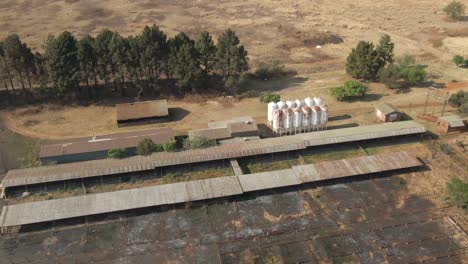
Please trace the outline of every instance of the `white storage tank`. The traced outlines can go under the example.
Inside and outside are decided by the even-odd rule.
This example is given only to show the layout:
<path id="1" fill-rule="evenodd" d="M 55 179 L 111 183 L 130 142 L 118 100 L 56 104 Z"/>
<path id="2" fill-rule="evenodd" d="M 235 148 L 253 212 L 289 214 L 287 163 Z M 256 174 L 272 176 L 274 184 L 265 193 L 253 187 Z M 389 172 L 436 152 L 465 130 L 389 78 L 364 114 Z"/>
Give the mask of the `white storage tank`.
<path id="1" fill-rule="evenodd" d="M 283 128 L 288 130 L 292 128 L 293 127 L 293 123 L 294 115 L 292 110 L 288 108 L 289 109 L 284 109 L 283 112 L 284 116 L 283 117 Z"/>
<path id="2" fill-rule="evenodd" d="M 305 106 L 303 107 L 302 108 L 302 114 L 303 112 L 302 119 L 302 126 L 307 129 L 308 128 L 311 126 L 311 111 L 312 111 L 310 107 L 306 106 Z"/>
<path id="3" fill-rule="evenodd" d="M 281 110 L 277 110 L 274 112 L 273 125 L 273 130 L 276 132 L 283 127 L 283 111 Z"/>
<path id="4" fill-rule="evenodd" d="M 277 104 L 279 110 L 286 109 L 287 107 L 286 103 L 282 101 L 279 101 Z"/>
<path id="5" fill-rule="evenodd" d="M 302 127 L 302 109 L 298 107 L 297 106 L 294 110 L 294 117 L 293 126 L 296 130 Z"/>
<path id="6" fill-rule="evenodd" d="M 308 107 L 312 107 L 314 106 L 314 102 L 313 99 L 309 98 L 311 97 L 306 97 L 304 101 L 305 103 Z"/>
<path id="7" fill-rule="evenodd" d="M 321 111 L 320 107 L 316 106 L 315 106 L 310 109 L 312 109 L 312 113 L 311 124 L 314 128 L 315 127 L 320 124 L 321 118 Z"/>
<path id="8" fill-rule="evenodd" d="M 293 109 L 296 107 L 296 103 L 293 101 L 286 101 L 286 104 L 288 108 L 292 110 Z"/>
<path id="9" fill-rule="evenodd" d="M 323 105 L 322 107 L 321 105 L 322 114 L 321 118 L 321 122 L 322 124 L 326 124 L 328 121 L 328 107 L 327 105 Z"/>
<path id="10" fill-rule="evenodd" d="M 274 117 L 274 113 L 278 108 L 278 107 L 277 103 L 274 102 L 270 102 L 268 105 L 268 120 L 270 124 L 271 125 L 272 125 Z"/>
<path id="11" fill-rule="evenodd" d="M 304 104 L 301 100 L 297 99 L 295 100 L 296 106 L 297 107 L 299 107 L 300 108 L 304 106 Z"/>
<path id="12" fill-rule="evenodd" d="M 320 97 L 314 97 L 314 99 L 313 99 L 316 106 L 320 106 L 319 107 L 323 105 L 323 99 Z"/>

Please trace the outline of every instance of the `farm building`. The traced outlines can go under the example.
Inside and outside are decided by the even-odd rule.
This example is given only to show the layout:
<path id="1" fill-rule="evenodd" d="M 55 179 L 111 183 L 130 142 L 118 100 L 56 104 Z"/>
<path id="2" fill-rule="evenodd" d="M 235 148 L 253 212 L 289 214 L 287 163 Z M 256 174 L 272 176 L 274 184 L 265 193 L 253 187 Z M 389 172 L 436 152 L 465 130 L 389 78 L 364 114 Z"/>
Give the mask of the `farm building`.
<path id="1" fill-rule="evenodd" d="M 225 121 L 217 122 L 212 122 L 208 123 L 208 129 L 203 129 L 193 130 L 189 131 L 189 138 L 193 139 L 198 137 L 219 140 L 222 140 L 236 138 L 253 138 L 258 137 L 259 133 L 257 124 L 252 117 L 240 117 Z"/>
<path id="2" fill-rule="evenodd" d="M 168 128 L 162 128 L 143 131 L 107 135 L 84 138 L 78 138 L 47 145 L 43 145 L 40 150 L 40 159 L 43 164 L 62 163 L 66 163 L 83 161 L 106 158 L 107 156 L 107 152 L 112 149 L 123 148 L 131 152 L 135 152 L 136 147 L 140 141 L 146 138 L 152 139 L 154 143 L 161 144 L 174 140 L 174 133 L 172 129 Z"/>
<path id="3" fill-rule="evenodd" d="M 167 103 L 167 100 L 152 100 L 154 101 L 149 101 L 129 103 L 118 104 L 116 105 L 117 115 L 117 122 L 119 126 L 134 122 L 138 122 L 151 123 L 165 120 L 169 115 Z"/>
<path id="4" fill-rule="evenodd" d="M 398 121 L 401 119 L 402 113 L 398 108 L 389 103 L 382 103 L 377 105 L 376 104 L 375 110 L 376 108 L 376 114 L 379 119 L 385 122 L 393 122 Z"/>
<path id="5" fill-rule="evenodd" d="M 448 116 L 440 117 L 437 122 L 438 127 L 440 127 L 443 131 L 448 132 L 459 131 L 463 131 L 467 128 L 468 124 L 467 118 L 463 118 L 457 115 L 450 115 L 452 116 Z"/>

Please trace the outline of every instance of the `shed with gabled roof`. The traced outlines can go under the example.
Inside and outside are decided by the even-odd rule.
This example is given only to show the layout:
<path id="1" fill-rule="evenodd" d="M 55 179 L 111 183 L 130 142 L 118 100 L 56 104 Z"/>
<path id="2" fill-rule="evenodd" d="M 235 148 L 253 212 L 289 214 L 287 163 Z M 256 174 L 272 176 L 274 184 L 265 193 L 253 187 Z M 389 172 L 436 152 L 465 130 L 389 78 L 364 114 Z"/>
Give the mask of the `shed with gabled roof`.
<path id="1" fill-rule="evenodd" d="M 464 118 L 458 115 L 449 115 L 451 116 L 447 116 L 439 117 L 437 125 L 443 130 L 446 132 L 460 131 L 464 131 L 468 126 L 467 118 Z"/>
<path id="2" fill-rule="evenodd" d="M 399 121 L 401 118 L 402 113 L 398 108 L 393 105 L 389 103 L 384 102 L 375 106 L 376 112 L 377 117 L 384 122 L 392 122 Z"/>

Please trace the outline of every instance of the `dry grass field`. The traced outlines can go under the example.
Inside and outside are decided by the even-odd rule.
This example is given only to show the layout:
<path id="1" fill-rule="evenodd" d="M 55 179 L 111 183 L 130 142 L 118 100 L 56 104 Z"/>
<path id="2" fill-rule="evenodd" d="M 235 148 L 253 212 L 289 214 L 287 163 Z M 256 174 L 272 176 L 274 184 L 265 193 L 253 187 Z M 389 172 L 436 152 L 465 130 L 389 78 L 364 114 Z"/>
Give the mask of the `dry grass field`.
<path id="1" fill-rule="evenodd" d="M 260 1 L 256 0 L 236 1 L 124 0 L 100 1 L 96 0 L 6 1 L 0 2 L 0 39 L 11 33 L 18 33 L 30 46 L 39 51 L 48 33 L 57 34 L 64 30 L 72 31 L 75 35 L 95 34 L 104 28 L 116 30 L 125 35 L 138 34 L 145 25 L 157 24 L 170 36 L 183 31 L 194 37 L 203 30 L 208 30 L 216 37 L 228 26 L 236 31 L 249 52 L 250 63 L 254 69 L 257 63 L 280 59 L 288 68 L 298 71 L 298 76 L 287 80 L 252 83 L 252 88 L 278 91 L 286 100 L 318 95 L 326 97 L 333 115 L 354 111 L 354 117 L 362 124 L 376 121 L 369 116 L 358 116 L 359 111 L 365 114 L 372 110 L 372 105 L 381 101 L 391 101 L 402 107 L 416 107 L 424 102 L 424 89 L 413 88 L 411 92 L 397 95 L 377 84 L 371 84 L 370 96 L 361 102 L 340 103 L 330 98 L 328 88 L 338 85 L 348 78 L 343 71 L 345 59 L 350 50 L 360 40 L 377 41 L 382 34 L 388 33 L 396 44 L 396 55 L 413 54 L 420 63 L 427 64 L 431 80 L 446 83 L 452 80 L 468 81 L 466 69 L 457 69 L 450 61 L 454 54 L 468 53 L 468 22 L 449 22 L 441 10 L 447 1 L 419 0 L 363 0 L 358 2 L 333 0 L 302 1 Z M 6 114 L 9 127 L 23 134 L 46 139 L 56 139 L 114 132 L 141 128 L 118 129 L 115 122 L 115 111 L 110 103 L 88 107 L 74 106 L 59 107 L 55 106 L 28 107 L 15 110 Z M 260 104 L 257 98 L 245 99 L 240 102 L 226 102 L 221 100 L 200 98 L 196 100 L 170 100 L 170 107 L 180 107 L 189 113 L 168 124 L 182 134 L 189 129 L 205 127 L 208 121 L 227 119 L 234 116 L 251 115 L 261 121 L 265 120 L 265 105 Z M 468 85 L 459 88 L 468 89 Z"/>

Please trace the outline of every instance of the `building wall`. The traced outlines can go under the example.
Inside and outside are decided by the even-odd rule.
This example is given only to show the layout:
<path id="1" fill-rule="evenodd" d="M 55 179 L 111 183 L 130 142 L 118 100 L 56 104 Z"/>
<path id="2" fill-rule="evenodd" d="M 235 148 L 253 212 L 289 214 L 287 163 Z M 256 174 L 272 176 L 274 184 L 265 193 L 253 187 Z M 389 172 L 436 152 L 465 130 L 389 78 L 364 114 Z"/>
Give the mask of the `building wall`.
<path id="1" fill-rule="evenodd" d="M 381 112 L 380 110 L 376 109 L 376 114 L 379 119 L 384 122 L 392 122 L 399 121 L 401 118 L 401 113 L 397 112 L 393 112 L 386 115 Z"/>

